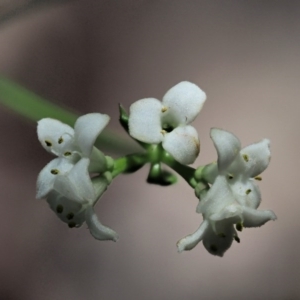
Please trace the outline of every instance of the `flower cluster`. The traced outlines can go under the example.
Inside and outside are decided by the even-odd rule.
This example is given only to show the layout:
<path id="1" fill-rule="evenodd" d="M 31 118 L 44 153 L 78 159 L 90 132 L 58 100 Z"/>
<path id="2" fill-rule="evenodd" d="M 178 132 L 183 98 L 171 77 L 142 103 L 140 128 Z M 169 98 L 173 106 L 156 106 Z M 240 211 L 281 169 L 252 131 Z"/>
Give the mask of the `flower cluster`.
<path id="1" fill-rule="evenodd" d="M 130 136 L 138 140 L 150 144 L 158 144 L 162 143 L 162 147 L 169 153 L 179 162 L 183 164 L 190 164 L 194 162 L 198 155 L 200 150 L 200 142 L 196 129 L 189 124 L 195 119 L 201 110 L 206 98 L 206 94 L 196 85 L 186 81 L 178 84 L 171 88 L 164 96 L 162 102 L 154 98 L 146 98 L 137 101 L 130 106 L 129 127 Z"/>
<path id="2" fill-rule="evenodd" d="M 261 200 L 261 193 L 255 181 L 261 180 L 260 174 L 267 168 L 270 160 L 269 140 L 265 139 L 242 149 L 239 139 L 230 132 L 215 128 L 211 129 L 211 137 L 217 151 L 218 162 L 195 169 L 187 165 L 194 163 L 200 151 L 200 142 L 196 129 L 190 125 L 200 112 L 206 99 L 206 94 L 195 84 L 185 81 L 177 84 L 164 95 L 162 102 L 154 98 L 146 98 L 137 101 L 130 106 L 129 116 L 122 106 L 120 110 L 120 122 L 131 137 L 140 143 L 145 151 L 124 156 L 115 160 L 105 155 L 94 146 L 96 139 L 109 121 L 109 116 L 98 113 L 91 113 L 78 118 L 73 128 L 57 120 L 46 118 L 38 122 L 38 138 L 44 148 L 58 157 L 49 162 L 40 173 L 37 182 L 37 199 L 45 198 L 58 217 L 70 227 L 80 227 L 85 221 L 93 237 L 99 240 L 117 240 L 118 236 L 116 232 L 100 223 L 94 211 L 94 206 L 115 177 L 123 173 L 135 172 L 147 163 L 151 164 L 147 181 L 152 184 L 171 185 L 177 181 L 173 171 L 181 175 L 194 190 L 199 200 L 197 212 L 203 214 L 203 221 L 196 231 L 177 242 L 178 251 L 192 250 L 201 240 L 208 252 L 221 257 L 234 241 L 241 242 L 237 232 L 246 227 L 257 227 L 277 218 L 271 210 L 257 210 Z M 167 165 L 172 171 L 162 169 L 162 164 Z"/>
<path id="3" fill-rule="evenodd" d="M 92 235 L 97 239 L 104 240 L 110 239 L 117 240 L 118 236 L 113 230 L 101 224 L 97 218 L 93 207 L 98 199 L 104 192 L 111 181 L 111 176 L 110 172 L 113 166 L 112 159 L 106 156 L 99 150 L 94 145 L 96 139 L 109 121 L 109 116 L 97 113 L 91 113 L 78 118 L 75 124 L 74 129 L 60 121 L 48 118 L 39 121 L 37 131 L 39 140 L 45 149 L 58 157 L 54 159 L 43 168 L 38 177 L 37 184 L 37 199 L 46 198 L 51 208 L 63 222 L 67 223 L 70 228 L 75 227 L 79 227 L 86 221 Z M 98 174 L 91 179 L 89 172 Z"/>
<path id="4" fill-rule="evenodd" d="M 267 210 L 261 211 L 257 210 L 261 200 L 260 191 L 254 180 L 261 180 L 260 174 L 267 168 L 270 158 L 269 141 L 265 139 L 260 142 L 241 149 L 240 141 L 232 133 L 219 129 L 215 128 L 211 130 L 211 136 L 218 154 L 218 163 L 203 169 L 204 177 L 210 178 L 212 185 L 208 192 L 204 190 L 197 191 L 200 199 L 197 209 L 197 213 L 202 213 L 204 220 L 196 232 L 182 239 L 177 243 L 178 251 L 189 250 L 193 248 L 202 240 L 205 247 L 211 254 L 222 256 L 227 249 L 231 246 L 233 240 L 240 241 L 234 226 L 235 224 L 237 230 L 241 231 L 243 227 L 258 227 L 270 220 L 275 220 L 277 216 L 271 211 Z"/>

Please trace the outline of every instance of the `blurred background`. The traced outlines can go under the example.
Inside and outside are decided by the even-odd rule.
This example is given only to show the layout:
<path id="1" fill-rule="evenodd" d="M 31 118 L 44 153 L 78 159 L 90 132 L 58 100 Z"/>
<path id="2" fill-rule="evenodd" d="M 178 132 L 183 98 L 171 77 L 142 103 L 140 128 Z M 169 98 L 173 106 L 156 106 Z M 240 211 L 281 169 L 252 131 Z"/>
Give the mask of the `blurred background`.
<path id="1" fill-rule="evenodd" d="M 207 94 L 208 100 L 194 125 L 198 130 L 201 141 L 201 153 L 194 166 L 202 165 L 217 159 L 209 134 L 210 127 L 219 127 L 235 133 L 245 146 L 265 138 L 271 139 L 272 161 L 259 184 L 264 198 L 259 209 L 272 209 L 278 216 L 277 222 L 269 222 L 260 229 L 246 229 L 240 234 L 241 244 L 235 243 L 223 258 L 211 256 L 200 243 L 193 251 L 177 254 L 176 241 L 197 229 L 203 218 L 195 212 L 197 201 L 191 188 L 181 178 L 178 185 L 168 188 L 153 186 L 145 184 L 148 166 L 133 175 L 119 176 L 98 203 L 96 210 L 101 221 L 121 234 L 119 243 L 95 241 L 84 226 L 77 230 L 68 228 L 49 208 L 46 202 L 35 200 L 35 187 L 37 174 L 52 157 L 41 147 L 36 137 L 36 125 L 1 106 L 0 111 L 0 299 L 5 300 L 154 299 L 190 300 L 203 299 L 265 299 L 300 300 L 300 225 L 299 160 L 300 144 L 300 1 L 294 1 L 102 1 L 46 1 L 41 5 L 34 5 L 36 1 L 0 1 L 0 73 L 27 87 L 43 97 L 80 113 L 101 112 L 112 116 L 110 127 L 118 134 L 124 134 L 118 122 L 118 102 L 128 107 L 133 101 L 146 97 L 161 98 L 168 89 L 184 79 L 198 84 Z"/>

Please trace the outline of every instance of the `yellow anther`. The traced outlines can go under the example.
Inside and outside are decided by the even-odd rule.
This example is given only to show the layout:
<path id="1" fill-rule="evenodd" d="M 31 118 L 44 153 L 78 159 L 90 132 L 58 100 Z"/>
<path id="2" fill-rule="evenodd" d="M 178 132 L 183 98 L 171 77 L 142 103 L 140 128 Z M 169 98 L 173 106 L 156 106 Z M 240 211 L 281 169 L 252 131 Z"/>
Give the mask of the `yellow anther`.
<path id="1" fill-rule="evenodd" d="M 64 141 L 62 137 L 61 136 L 58 140 L 59 145 L 60 144 Z"/>
<path id="2" fill-rule="evenodd" d="M 244 154 L 242 155 L 244 160 L 247 162 L 249 161 L 249 158 L 247 154 Z"/>
<path id="3" fill-rule="evenodd" d="M 262 181 L 262 177 L 261 176 L 257 176 L 253 179 L 260 181 Z"/>
<path id="4" fill-rule="evenodd" d="M 167 111 L 169 109 L 166 107 L 162 107 L 161 112 L 163 113 Z"/>
<path id="5" fill-rule="evenodd" d="M 250 194 L 252 190 L 250 189 L 248 189 L 245 191 L 246 195 Z"/>
<path id="6" fill-rule="evenodd" d="M 46 146 L 51 147 L 52 145 L 52 143 L 50 141 L 46 140 L 45 141 Z"/>
<path id="7" fill-rule="evenodd" d="M 167 132 L 168 131 L 164 130 L 159 131 L 164 135 L 167 133 Z"/>
<path id="8" fill-rule="evenodd" d="M 59 170 L 57 169 L 52 169 L 51 172 L 51 174 L 55 175 L 59 174 Z"/>

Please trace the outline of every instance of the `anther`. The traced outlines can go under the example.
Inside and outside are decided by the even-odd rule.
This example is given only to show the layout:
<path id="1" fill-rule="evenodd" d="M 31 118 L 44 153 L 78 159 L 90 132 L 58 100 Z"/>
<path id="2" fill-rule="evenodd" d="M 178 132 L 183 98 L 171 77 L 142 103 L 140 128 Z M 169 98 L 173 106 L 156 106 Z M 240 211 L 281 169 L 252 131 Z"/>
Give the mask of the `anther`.
<path id="1" fill-rule="evenodd" d="M 71 156 L 72 154 L 72 153 L 68 151 L 64 153 L 64 156 Z"/>
<path id="2" fill-rule="evenodd" d="M 248 189 L 245 191 L 246 195 L 250 194 L 252 190 L 250 189 Z"/>
<path id="3" fill-rule="evenodd" d="M 247 154 L 244 154 L 242 155 L 244 160 L 247 162 L 249 161 L 249 158 Z"/>
<path id="4" fill-rule="evenodd" d="M 234 178 L 232 174 L 228 174 L 228 179 L 233 179 Z"/>
<path id="5" fill-rule="evenodd" d="M 69 228 L 74 228 L 76 225 L 76 223 L 74 222 L 69 222 L 68 224 Z"/>
<path id="6" fill-rule="evenodd" d="M 61 205 L 57 205 L 56 210 L 57 213 L 62 213 L 63 211 L 63 206 Z"/>
<path id="7" fill-rule="evenodd" d="M 241 232 L 243 229 L 243 224 L 241 223 L 237 223 L 236 225 L 236 229 Z"/>
<path id="8" fill-rule="evenodd" d="M 72 213 L 68 213 L 66 216 L 67 219 L 70 220 L 74 218 L 74 213 L 70 212 Z"/>
<path id="9" fill-rule="evenodd" d="M 60 144 L 64 141 L 62 137 L 61 136 L 58 140 L 58 144 Z"/>
<path id="10" fill-rule="evenodd" d="M 52 145 L 53 144 L 49 141 L 45 140 L 45 142 L 46 146 L 51 147 Z"/>
<path id="11" fill-rule="evenodd" d="M 55 175 L 59 174 L 59 170 L 57 169 L 52 169 L 51 172 L 51 174 Z"/>
<path id="12" fill-rule="evenodd" d="M 165 130 L 161 130 L 160 133 L 162 133 L 164 135 L 168 132 Z"/>
<path id="13" fill-rule="evenodd" d="M 262 181 L 262 177 L 261 176 L 257 176 L 253 178 L 258 181 Z"/>
<path id="14" fill-rule="evenodd" d="M 161 112 L 163 113 L 167 111 L 167 107 L 162 107 Z"/>
<path id="15" fill-rule="evenodd" d="M 234 236 L 234 240 L 238 243 L 240 243 L 240 238 L 238 236 Z"/>

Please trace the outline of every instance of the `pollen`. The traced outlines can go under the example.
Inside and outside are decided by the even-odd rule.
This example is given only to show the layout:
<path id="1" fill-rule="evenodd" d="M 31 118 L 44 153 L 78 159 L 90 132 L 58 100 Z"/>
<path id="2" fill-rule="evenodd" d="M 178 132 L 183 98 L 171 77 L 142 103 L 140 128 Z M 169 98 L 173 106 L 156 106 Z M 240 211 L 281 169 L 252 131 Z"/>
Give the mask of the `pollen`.
<path id="1" fill-rule="evenodd" d="M 52 169 L 51 172 L 51 174 L 55 175 L 59 174 L 59 170 L 57 169 Z"/>
<path id="2" fill-rule="evenodd" d="M 246 154 L 244 154 L 242 155 L 244 160 L 247 162 L 249 161 L 249 156 Z"/>
<path id="3" fill-rule="evenodd" d="M 250 194 L 252 190 L 251 189 L 247 189 L 245 193 L 246 193 L 246 195 Z"/>
<path id="4" fill-rule="evenodd" d="M 45 141 L 46 146 L 51 147 L 52 145 L 52 143 L 50 141 L 46 140 Z"/>

